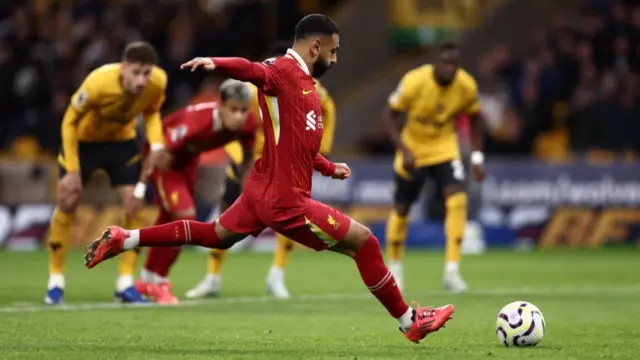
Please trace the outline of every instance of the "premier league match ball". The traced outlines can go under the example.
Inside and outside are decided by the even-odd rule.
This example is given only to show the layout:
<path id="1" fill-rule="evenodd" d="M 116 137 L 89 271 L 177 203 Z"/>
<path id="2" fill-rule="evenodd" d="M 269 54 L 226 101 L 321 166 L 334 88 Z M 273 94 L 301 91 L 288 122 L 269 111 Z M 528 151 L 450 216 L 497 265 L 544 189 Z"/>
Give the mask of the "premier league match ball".
<path id="1" fill-rule="evenodd" d="M 542 339 L 545 332 L 545 320 L 540 310 L 534 305 L 525 301 L 517 301 L 509 304 L 502 308 L 498 316 L 496 323 L 496 331 L 499 341 L 505 346 L 536 346 Z"/>

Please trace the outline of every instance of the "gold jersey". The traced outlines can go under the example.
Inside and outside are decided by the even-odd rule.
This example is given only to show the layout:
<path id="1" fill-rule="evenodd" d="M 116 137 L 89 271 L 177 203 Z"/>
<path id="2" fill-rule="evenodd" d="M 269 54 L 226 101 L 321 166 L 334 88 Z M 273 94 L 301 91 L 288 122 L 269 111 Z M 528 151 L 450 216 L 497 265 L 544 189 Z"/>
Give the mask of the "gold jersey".
<path id="1" fill-rule="evenodd" d="M 147 138 L 151 144 L 164 144 L 160 110 L 164 102 L 167 83 L 167 76 L 164 70 L 154 66 L 148 84 L 140 94 L 133 95 L 125 92 L 121 85 L 120 71 L 121 63 L 115 63 L 101 66 L 90 73 L 72 97 L 64 117 L 62 127 L 63 153 L 60 158 L 61 162 L 68 171 L 79 171 L 78 142 L 114 142 L 130 140 L 136 138 L 136 117 L 141 114 L 144 118 Z"/>
<path id="2" fill-rule="evenodd" d="M 330 154 L 332 147 L 335 130 L 335 121 L 336 115 L 334 103 L 328 92 L 317 79 L 314 79 L 316 85 L 316 89 L 320 97 L 323 111 L 323 137 L 321 142 L 320 153 L 326 155 Z M 242 149 L 239 142 L 235 141 L 225 146 L 225 150 L 233 163 L 240 164 L 243 160 Z M 261 155 L 265 139 L 262 126 L 259 126 L 256 135 L 255 155 L 257 160 Z M 252 93 L 252 98 L 251 111 L 254 111 L 259 117 L 260 113 L 258 98 L 258 88 L 249 82 L 248 85 L 251 89 Z"/>
<path id="3" fill-rule="evenodd" d="M 455 123 L 460 114 L 465 113 L 471 116 L 479 111 L 478 91 L 476 82 L 472 76 L 462 69 L 458 70 L 451 84 L 444 86 L 439 85 L 435 79 L 432 65 L 423 65 L 407 73 L 402 79 L 398 87 L 390 96 L 388 102 L 391 109 L 400 112 L 407 112 L 407 121 L 401 132 L 401 139 L 404 145 L 411 151 L 415 158 L 417 167 L 422 167 L 459 159 L 459 146 L 456 132 Z M 398 151 L 394 163 L 394 168 L 399 175 L 405 173 L 402 167 L 402 154 Z"/>

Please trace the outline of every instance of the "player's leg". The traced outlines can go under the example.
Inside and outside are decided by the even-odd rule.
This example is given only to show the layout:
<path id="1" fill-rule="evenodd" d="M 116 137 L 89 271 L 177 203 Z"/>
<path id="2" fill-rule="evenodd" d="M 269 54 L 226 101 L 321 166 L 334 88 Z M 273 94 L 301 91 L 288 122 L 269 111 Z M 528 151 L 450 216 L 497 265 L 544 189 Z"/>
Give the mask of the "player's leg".
<path id="1" fill-rule="evenodd" d="M 222 268 L 228 252 L 222 249 L 211 249 L 207 261 L 207 273 L 204 279 L 193 288 L 186 293 L 186 297 L 190 299 L 200 298 L 214 296 L 218 296 L 222 289 Z M 229 165 L 226 170 L 225 191 L 220 203 L 220 213 L 225 212 L 236 200 L 240 196 L 242 188 L 238 165 L 235 158 L 231 156 L 231 160 Z M 235 153 L 226 149 L 229 154 Z"/>
<path id="2" fill-rule="evenodd" d="M 44 300 L 46 304 L 51 305 L 61 304 L 63 300 L 65 284 L 64 270 L 66 261 L 68 242 L 71 235 L 72 228 L 75 212 L 80 201 L 82 193 L 72 192 L 65 187 L 59 184 L 57 191 L 57 203 L 51 220 L 48 238 L 49 264 L 49 278 L 47 290 Z M 59 168 L 61 179 L 68 172 L 62 167 Z M 81 168 L 87 168 L 88 164 L 81 164 Z M 87 178 L 87 176 L 83 176 L 83 180 Z"/>
<path id="3" fill-rule="evenodd" d="M 256 236 L 266 227 L 258 218 L 251 203 L 241 195 L 235 203 L 213 223 L 182 220 L 156 226 L 129 231 L 115 226 L 108 227 L 100 238 L 94 241 L 89 248 L 85 257 L 85 263 L 88 268 L 92 268 L 102 261 L 113 257 L 127 250 L 139 247 L 170 247 L 186 245 L 193 245 L 221 249 L 227 249 L 250 234 Z"/>
<path id="4" fill-rule="evenodd" d="M 107 149 L 103 153 L 109 157 L 108 165 L 103 167 L 109 176 L 111 186 L 116 189 L 122 204 L 125 210 L 125 218 L 124 227 L 128 229 L 134 229 L 144 226 L 145 222 L 141 214 L 133 211 L 134 198 L 133 193 L 134 188 L 140 177 L 141 165 L 141 158 L 139 149 L 135 142 L 132 140 L 109 144 Z M 137 290 L 134 283 L 134 275 L 137 262 L 140 253 L 139 249 L 132 249 L 121 256 L 118 267 L 118 275 L 114 295 L 117 300 L 127 303 L 134 302 L 146 302 L 146 300 Z"/>
<path id="5" fill-rule="evenodd" d="M 274 253 L 273 263 L 268 273 L 266 281 L 267 291 L 274 296 L 281 299 L 287 299 L 291 297 L 285 285 L 284 280 L 285 267 L 288 261 L 290 253 L 293 249 L 294 243 L 291 239 L 279 233 L 276 233 L 276 247 Z"/>
<path id="6" fill-rule="evenodd" d="M 400 289 L 404 289 L 404 284 L 402 258 L 403 258 L 408 226 L 408 216 L 412 205 L 418 197 L 422 189 L 424 181 L 424 173 L 423 169 L 418 169 L 410 173 L 406 172 L 402 167 L 401 159 L 397 156 L 394 167 L 395 173 L 394 206 L 389 216 L 386 228 L 386 248 L 388 265 L 395 277 L 397 284 Z"/>
<path id="7" fill-rule="evenodd" d="M 445 264 L 443 280 L 443 286 L 447 289 L 454 292 L 463 292 L 467 290 L 467 285 L 463 280 L 459 271 L 459 265 L 461 258 L 461 249 L 464 232 L 467 220 L 467 196 L 464 190 L 464 168 L 461 160 L 455 160 L 430 167 L 432 174 L 443 193 L 445 200 L 445 235 L 446 239 L 445 252 Z"/>
<path id="8" fill-rule="evenodd" d="M 434 309 L 426 307 L 411 308 L 404 300 L 392 273 L 385 264 L 379 242 L 369 229 L 333 208 L 310 199 L 304 218 L 304 225 L 287 230 L 282 230 L 284 234 L 296 241 L 317 250 L 328 249 L 332 251 L 344 254 L 353 258 L 363 281 L 369 290 L 387 310 L 392 317 L 396 319 L 402 332 L 412 341 L 417 342 L 421 340 L 429 333 L 440 329 L 450 317 L 454 309 L 452 305 Z"/>
<path id="9" fill-rule="evenodd" d="M 166 171 L 156 170 L 152 175 L 151 179 L 157 194 L 157 199 L 161 208 L 162 222 L 155 224 L 160 225 L 171 221 L 184 220 L 195 220 L 196 216 L 195 203 L 193 199 L 193 195 L 197 171 L 196 165 L 179 170 Z M 149 249 L 144 269 L 145 273 L 151 274 L 152 282 L 145 282 L 142 278 L 135 284 L 139 291 L 160 304 L 175 304 L 179 302 L 177 298 L 172 292 L 172 285 L 168 278 L 170 270 L 180 254 L 181 247 L 159 247 Z"/>

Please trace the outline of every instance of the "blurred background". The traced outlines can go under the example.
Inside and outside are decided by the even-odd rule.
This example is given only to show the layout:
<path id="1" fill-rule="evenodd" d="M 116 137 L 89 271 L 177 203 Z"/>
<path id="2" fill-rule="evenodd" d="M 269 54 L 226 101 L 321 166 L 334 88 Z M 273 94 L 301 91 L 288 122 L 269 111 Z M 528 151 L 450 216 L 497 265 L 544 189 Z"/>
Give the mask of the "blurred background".
<path id="1" fill-rule="evenodd" d="M 179 71 L 178 64 L 195 56 L 239 56 L 257 59 L 272 41 L 292 38 L 295 23 L 307 13 L 326 12 L 339 23 L 341 31 L 340 63 L 322 79 L 337 106 L 337 127 L 332 158 L 349 161 L 355 175 L 349 181 L 335 182 L 319 176 L 314 179 L 313 197 L 339 207 L 362 222 L 369 224 L 381 239 L 393 195 L 392 148 L 380 119 L 387 97 L 405 72 L 432 59 L 435 45 L 444 40 L 457 40 L 461 46 L 464 67 L 475 76 L 479 84 L 482 111 L 486 120 L 485 138 L 488 178 L 482 185 L 468 183 L 472 201 L 471 220 L 465 239 L 467 252 L 480 252 L 486 246 L 514 247 L 522 250 L 558 246 L 597 247 L 613 243 L 637 244 L 640 237 L 640 166 L 636 165 L 640 146 L 639 72 L 640 68 L 640 1 L 586 0 L 199 0 L 167 0 L 73 1 L 35 0 L 0 3 L 0 247 L 10 249 L 39 249 L 42 245 L 54 203 L 61 118 L 71 95 L 89 71 L 105 63 L 118 61 L 125 43 L 142 39 L 154 44 L 160 55 L 160 64 L 169 74 L 169 86 L 164 113 L 203 99 L 215 99 L 218 79 Z M 104 176 L 98 174 L 85 191 L 85 204 L 79 214 L 73 242 L 83 243 L 106 224 L 121 222 L 122 214 Z M 442 199 L 427 186 L 422 201 L 413 208 L 409 247 L 443 247 Z M 200 219 L 215 217 L 215 205 L 221 192 L 221 172 L 227 160 L 223 151 L 215 151 L 204 157 L 198 197 Z M 266 233 L 247 247 L 270 249 L 273 243 L 271 235 Z M 459 128 L 462 149 L 467 153 L 468 125 L 462 115 Z M 156 210 L 151 205 L 145 210 L 151 225 Z"/>

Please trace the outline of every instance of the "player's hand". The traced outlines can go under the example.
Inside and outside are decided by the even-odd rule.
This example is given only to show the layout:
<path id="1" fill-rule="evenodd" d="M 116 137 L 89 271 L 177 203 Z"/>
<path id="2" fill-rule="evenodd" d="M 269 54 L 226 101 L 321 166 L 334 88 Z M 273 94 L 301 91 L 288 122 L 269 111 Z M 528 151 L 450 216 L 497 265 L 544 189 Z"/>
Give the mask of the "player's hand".
<path id="1" fill-rule="evenodd" d="M 408 150 L 404 149 L 402 153 L 403 155 L 403 163 L 402 165 L 404 169 L 408 172 L 412 172 L 414 170 L 415 166 L 415 158 L 412 153 Z"/>
<path id="2" fill-rule="evenodd" d="M 185 63 L 184 63 L 179 67 L 183 70 L 191 69 L 192 72 L 201 67 L 209 71 L 213 71 L 216 66 L 211 58 L 201 57 L 197 57 Z"/>
<path id="3" fill-rule="evenodd" d="M 174 156 L 172 152 L 165 148 L 162 149 L 154 150 L 150 152 L 148 160 L 150 165 L 147 167 L 147 171 L 152 172 L 156 168 L 163 170 L 168 170 L 172 167 L 174 160 Z"/>
<path id="4" fill-rule="evenodd" d="M 351 174 L 351 170 L 350 169 L 346 163 L 335 163 L 336 168 L 331 178 L 336 179 L 343 180 L 349 178 Z"/>
<path id="5" fill-rule="evenodd" d="M 484 165 L 480 164 L 476 164 L 472 165 L 472 171 L 474 179 L 478 182 L 482 182 L 485 178 L 486 175 Z"/>
<path id="6" fill-rule="evenodd" d="M 80 172 L 69 172 L 63 176 L 59 183 L 60 189 L 66 192 L 67 196 L 75 195 L 79 195 L 82 191 L 83 186 L 82 185 L 82 180 Z"/>

